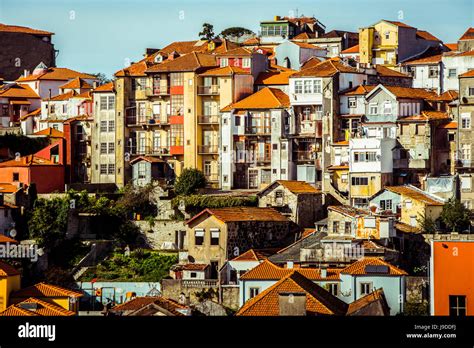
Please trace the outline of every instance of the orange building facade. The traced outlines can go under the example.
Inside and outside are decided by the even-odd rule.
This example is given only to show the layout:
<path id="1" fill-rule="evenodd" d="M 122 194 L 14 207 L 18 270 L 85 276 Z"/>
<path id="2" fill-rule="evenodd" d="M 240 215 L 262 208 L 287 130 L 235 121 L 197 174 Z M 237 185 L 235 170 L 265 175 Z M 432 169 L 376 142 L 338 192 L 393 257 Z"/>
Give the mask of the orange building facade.
<path id="1" fill-rule="evenodd" d="M 431 241 L 431 248 L 430 273 L 430 299 L 431 297 L 430 309 L 431 315 L 446 316 L 470 316 L 474 315 L 474 240 L 467 241 Z"/>

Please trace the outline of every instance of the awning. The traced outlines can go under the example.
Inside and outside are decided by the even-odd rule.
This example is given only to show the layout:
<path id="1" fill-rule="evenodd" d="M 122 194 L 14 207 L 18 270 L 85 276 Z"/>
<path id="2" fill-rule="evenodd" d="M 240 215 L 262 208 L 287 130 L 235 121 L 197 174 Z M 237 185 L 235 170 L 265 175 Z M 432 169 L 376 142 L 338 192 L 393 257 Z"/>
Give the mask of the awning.
<path id="1" fill-rule="evenodd" d="M 25 100 L 11 100 L 10 103 L 12 105 L 30 105 L 31 103 L 29 101 Z"/>

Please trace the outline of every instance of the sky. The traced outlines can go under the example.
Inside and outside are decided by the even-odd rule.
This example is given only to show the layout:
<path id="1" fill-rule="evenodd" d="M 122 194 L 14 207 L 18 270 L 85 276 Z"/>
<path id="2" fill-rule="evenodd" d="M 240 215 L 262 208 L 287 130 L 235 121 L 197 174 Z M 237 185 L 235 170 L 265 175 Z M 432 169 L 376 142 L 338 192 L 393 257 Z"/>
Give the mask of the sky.
<path id="1" fill-rule="evenodd" d="M 373 24 L 381 19 L 398 20 L 423 30 L 427 30 L 446 43 L 456 42 L 469 26 L 474 26 L 474 0 L 285 0 L 101 0 L 0 0 L 0 23 L 25 26 L 54 32 L 53 43 L 59 51 L 57 58 L 57 66 L 69 68 L 88 73 L 104 73 L 110 77 L 131 62 L 141 60 L 146 48 L 161 48 L 173 41 L 193 40 L 197 39 L 203 23 L 208 22 L 214 25 L 214 30 L 216 34 L 229 27 L 238 26 L 258 31 L 260 21 L 272 19 L 276 15 L 299 15 L 314 16 L 326 26 L 326 32 L 334 29 L 356 31 L 361 27 Z"/>

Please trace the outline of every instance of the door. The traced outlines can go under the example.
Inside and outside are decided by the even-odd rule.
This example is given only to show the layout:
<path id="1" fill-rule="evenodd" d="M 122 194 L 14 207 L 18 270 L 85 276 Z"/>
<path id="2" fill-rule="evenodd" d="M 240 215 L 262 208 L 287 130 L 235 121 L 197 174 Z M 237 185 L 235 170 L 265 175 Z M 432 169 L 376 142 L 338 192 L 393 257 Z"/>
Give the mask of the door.
<path id="1" fill-rule="evenodd" d="M 210 264 L 210 279 L 218 279 L 218 261 L 211 261 Z"/>

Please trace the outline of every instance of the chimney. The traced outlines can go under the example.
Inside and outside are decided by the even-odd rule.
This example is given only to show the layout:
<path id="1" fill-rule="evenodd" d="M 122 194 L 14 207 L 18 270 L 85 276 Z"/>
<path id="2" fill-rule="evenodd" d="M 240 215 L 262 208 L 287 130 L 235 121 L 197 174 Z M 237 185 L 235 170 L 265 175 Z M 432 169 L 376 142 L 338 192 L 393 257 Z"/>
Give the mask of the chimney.
<path id="1" fill-rule="evenodd" d="M 306 293 L 302 292 L 283 292 L 279 294 L 279 316 L 306 316 Z"/>
<path id="2" fill-rule="evenodd" d="M 278 21 L 282 18 L 279 16 L 275 16 L 274 19 L 276 21 Z"/>

